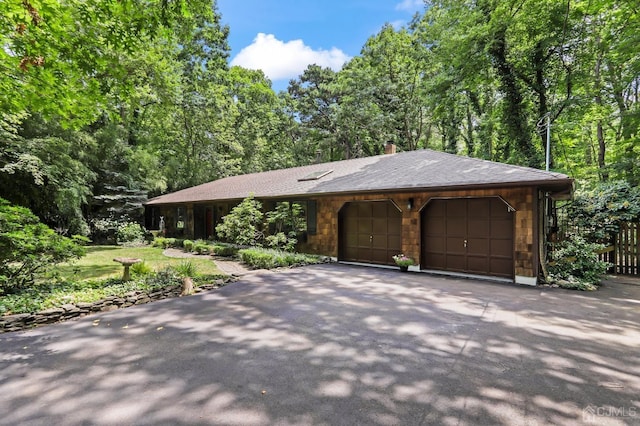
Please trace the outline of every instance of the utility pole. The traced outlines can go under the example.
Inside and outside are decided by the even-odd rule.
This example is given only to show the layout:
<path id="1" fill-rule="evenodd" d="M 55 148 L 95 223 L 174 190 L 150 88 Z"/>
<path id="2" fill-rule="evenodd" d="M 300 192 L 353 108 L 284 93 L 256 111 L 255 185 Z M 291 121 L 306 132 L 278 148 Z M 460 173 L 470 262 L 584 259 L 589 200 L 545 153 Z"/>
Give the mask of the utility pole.
<path id="1" fill-rule="evenodd" d="M 551 128 L 551 124 L 550 119 L 551 113 L 549 112 L 542 117 L 540 119 L 537 124 L 540 133 L 542 132 L 542 128 L 546 126 L 546 162 L 545 160 L 546 167 L 546 171 L 549 171 L 550 167 L 550 154 Z"/>
<path id="2" fill-rule="evenodd" d="M 551 128 L 550 117 L 550 113 L 547 113 L 546 116 L 546 171 L 549 171 L 550 165 L 550 134 Z"/>

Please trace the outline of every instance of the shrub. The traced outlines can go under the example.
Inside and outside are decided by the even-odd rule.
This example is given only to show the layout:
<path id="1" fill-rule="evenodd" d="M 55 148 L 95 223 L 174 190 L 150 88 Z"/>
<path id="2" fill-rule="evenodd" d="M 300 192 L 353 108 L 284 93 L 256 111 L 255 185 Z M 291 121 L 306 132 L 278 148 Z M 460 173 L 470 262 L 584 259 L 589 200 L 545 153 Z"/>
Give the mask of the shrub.
<path id="1" fill-rule="evenodd" d="M 90 227 L 91 233 L 90 233 L 92 240 L 100 243 L 117 244 L 117 233 L 119 224 L 116 220 L 104 218 L 99 219 L 94 219 L 90 221 Z"/>
<path id="2" fill-rule="evenodd" d="M 131 273 L 135 275 L 143 276 L 147 276 L 153 273 L 153 269 L 151 266 L 144 262 L 140 262 L 132 265 L 130 268 Z"/>
<path id="3" fill-rule="evenodd" d="M 571 235 L 564 241 L 558 244 L 554 249 L 552 256 L 553 261 L 550 265 L 549 270 L 552 280 L 563 287 L 585 290 L 595 289 L 595 286 L 599 285 L 601 279 L 610 265 L 606 262 L 599 261 L 597 251 L 603 249 L 605 245 L 587 242 L 583 237 L 576 235 Z"/>
<path id="4" fill-rule="evenodd" d="M 161 242 L 161 247 L 166 249 L 169 248 L 178 248 L 182 249 L 183 248 L 184 240 L 173 238 L 158 238 Z"/>
<path id="5" fill-rule="evenodd" d="M 152 241 L 151 246 L 154 247 L 165 248 L 166 238 L 162 237 L 157 237 Z"/>
<path id="6" fill-rule="evenodd" d="M 312 255 L 288 252 L 278 250 L 258 248 L 239 249 L 238 254 L 242 262 L 256 269 L 272 269 L 278 267 L 286 267 L 320 263 L 324 262 L 325 258 L 321 256 Z"/>
<path id="7" fill-rule="evenodd" d="M 224 216 L 223 222 L 216 226 L 216 232 L 222 239 L 234 244 L 258 246 L 262 237 L 262 233 L 261 229 L 263 214 L 261 210 L 262 206 L 260 202 L 256 201 L 252 195 L 243 200 L 238 206 L 234 207 L 228 215 Z"/>
<path id="8" fill-rule="evenodd" d="M 192 252 L 194 248 L 194 242 L 190 240 L 187 239 L 182 242 L 182 246 L 186 252 Z"/>
<path id="9" fill-rule="evenodd" d="M 81 246 L 84 246 L 89 244 L 92 242 L 88 237 L 80 235 L 73 235 L 71 238 L 73 242 Z"/>
<path id="10" fill-rule="evenodd" d="M 175 269 L 171 267 L 166 268 L 161 270 L 154 274 L 148 276 L 145 281 L 148 287 L 152 289 L 159 288 L 164 288 L 173 286 L 180 285 L 180 278 L 178 274 Z"/>
<path id="11" fill-rule="evenodd" d="M 270 235 L 265 238 L 265 240 L 268 246 L 273 249 L 279 249 L 287 251 L 293 251 L 297 243 L 297 238 L 295 238 L 295 233 L 292 233 L 292 236 L 287 236 L 284 232 L 279 232 L 274 235 Z"/>
<path id="12" fill-rule="evenodd" d="M 271 269 L 277 266 L 275 259 L 275 254 L 266 252 L 256 249 L 243 249 L 238 252 L 240 257 L 241 261 L 250 266 L 257 269 Z"/>
<path id="13" fill-rule="evenodd" d="M 224 283 L 228 277 L 227 275 L 219 274 L 206 274 L 204 275 L 199 275 L 196 277 L 191 277 L 193 278 L 193 282 L 198 285 L 203 285 L 215 283 L 218 279 Z"/>
<path id="14" fill-rule="evenodd" d="M 266 220 L 274 232 L 273 234 L 266 238 L 268 246 L 275 249 L 280 249 L 288 251 L 293 251 L 298 242 L 298 238 L 306 229 L 306 220 L 303 208 L 298 203 L 278 202 L 274 210 L 266 212 Z"/>
<path id="15" fill-rule="evenodd" d="M 45 272 L 50 266 L 74 258 L 78 258 L 84 255 L 85 249 L 70 239 L 57 234 L 52 229 L 41 223 L 37 217 L 27 208 L 12 205 L 6 200 L 0 198 L 0 294 L 15 292 L 33 284 L 37 274 Z"/>
<path id="16" fill-rule="evenodd" d="M 129 223 L 120 224 L 117 229 L 116 235 L 117 243 L 120 244 L 142 244 L 145 240 L 145 230 L 137 223 L 131 222 L 127 222 Z"/>
<path id="17" fill-rule="evenodd" d="M 611 181 L 613 182 L 600 183 L 591 188 L 584 188 L 576 191 L 575 198 L 568 208 L 568 215 L 587 240 L 593 242 L 610 242 L 620 230 L 620 223 L 640 221 L 640 188 L 623 181 Z"/>
<path id="18" fill-rule="evenodd" d="M 201 255 L 204 254 L 209 254 L 212 250 L 213 252 L 213 247 L 208 244 L 204 242 L 198 242 L 194 244 L 193 249 L 194 252 Z"/>
<path id="19" fill-rule="evenodd" d="M 238 252 L 239 248 L 235 246 L 227 244 L 220 243 L 216 243 L 212 246 L 213 250 L 213 254 L 224 257 L 231 257 L 235 256 Z"/>

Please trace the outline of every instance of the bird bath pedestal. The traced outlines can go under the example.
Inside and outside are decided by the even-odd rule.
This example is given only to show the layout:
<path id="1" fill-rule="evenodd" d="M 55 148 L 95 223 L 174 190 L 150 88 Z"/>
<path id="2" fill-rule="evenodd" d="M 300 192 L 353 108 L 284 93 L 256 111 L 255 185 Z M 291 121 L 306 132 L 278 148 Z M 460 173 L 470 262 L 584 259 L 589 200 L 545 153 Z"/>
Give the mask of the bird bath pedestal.
<path id="1" fill-rule="evenodd" d="M 133 258 L 126 258 L 121 257 L 112 259 L 116 262 L 121 263 L 124 267 L 123 277 L 122 280 L 124 281 L 128 281 L 131 279 L 129 269 L 131 265 L 138 263 L 142 261 L 141 259 Z"/>

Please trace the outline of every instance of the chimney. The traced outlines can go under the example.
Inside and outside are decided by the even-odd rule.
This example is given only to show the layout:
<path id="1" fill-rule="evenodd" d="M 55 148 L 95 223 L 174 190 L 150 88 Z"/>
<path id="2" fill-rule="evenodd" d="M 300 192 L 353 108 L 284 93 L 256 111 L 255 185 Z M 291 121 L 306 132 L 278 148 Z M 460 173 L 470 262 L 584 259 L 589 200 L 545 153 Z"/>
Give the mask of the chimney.
<path id="1" fill-rule="evenodd" d="M 315 164 L 319 164 L 322 163 L 322 150 L 320 149 L 316 149 L 315 153 L 316 157 L 315 160 Z"/>
<path id="2" fill-rule="evenodd" d="M 385 146 L 385 154 L 395 154 L 396 152 L 396 145 L 392 143 L 388 142 Z"/>

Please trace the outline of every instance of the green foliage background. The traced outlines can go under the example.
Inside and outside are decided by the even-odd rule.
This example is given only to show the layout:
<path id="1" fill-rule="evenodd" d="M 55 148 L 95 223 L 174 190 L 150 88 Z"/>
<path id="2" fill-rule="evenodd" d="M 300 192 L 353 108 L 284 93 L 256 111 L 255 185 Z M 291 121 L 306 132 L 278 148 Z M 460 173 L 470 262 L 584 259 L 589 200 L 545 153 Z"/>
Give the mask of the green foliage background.
<path id="1" fill-rule="evenodd" d="M 551 123 L 551 168 L 586 182 L 623 181 L 634 187 L 640 185 L 640 54 L 640 12 L 633 2 L 612 0 L 562 2 L 546 0 L 513 3 L 506 0 L 468 2 L 434 0 L 403 29 L 385 25 L 364 44 L 360 53 L 337 71 L 312 65 L 290 83 L 286 92 L 275 93 L 263 72 L 229 66 L 228 27 L 223 25 L 214 0 L 145 1 L 143 8 L 138 0 L 107 1 L 89 0 L 11 0 L 0 3 L 0 168 L 0 195 L 13 204 L 28 207 L 46 224 L 61 233 L 100 236 L 107 223 L 115 230 L 120 222 L 140 221 L 145 198 L 231 175 L 306 164 L 381 154 L 385 143 L 394 142 L 400 151 L 429 148 L 490 160 L 543 168 L 546 135 L 541 124 L 548 115 Z"/>
<path id="2" fill-rule="evenodd" d="M 45 225 L 30 211 L 24 207 L 14 206 L 0 197 L 0 295 L 17 292 L 34 284 L 38 274 L 55 264 L 74 258 L 78 258 L 85 254 L 84 248 L 73 240 L 57 234 Z"/>

